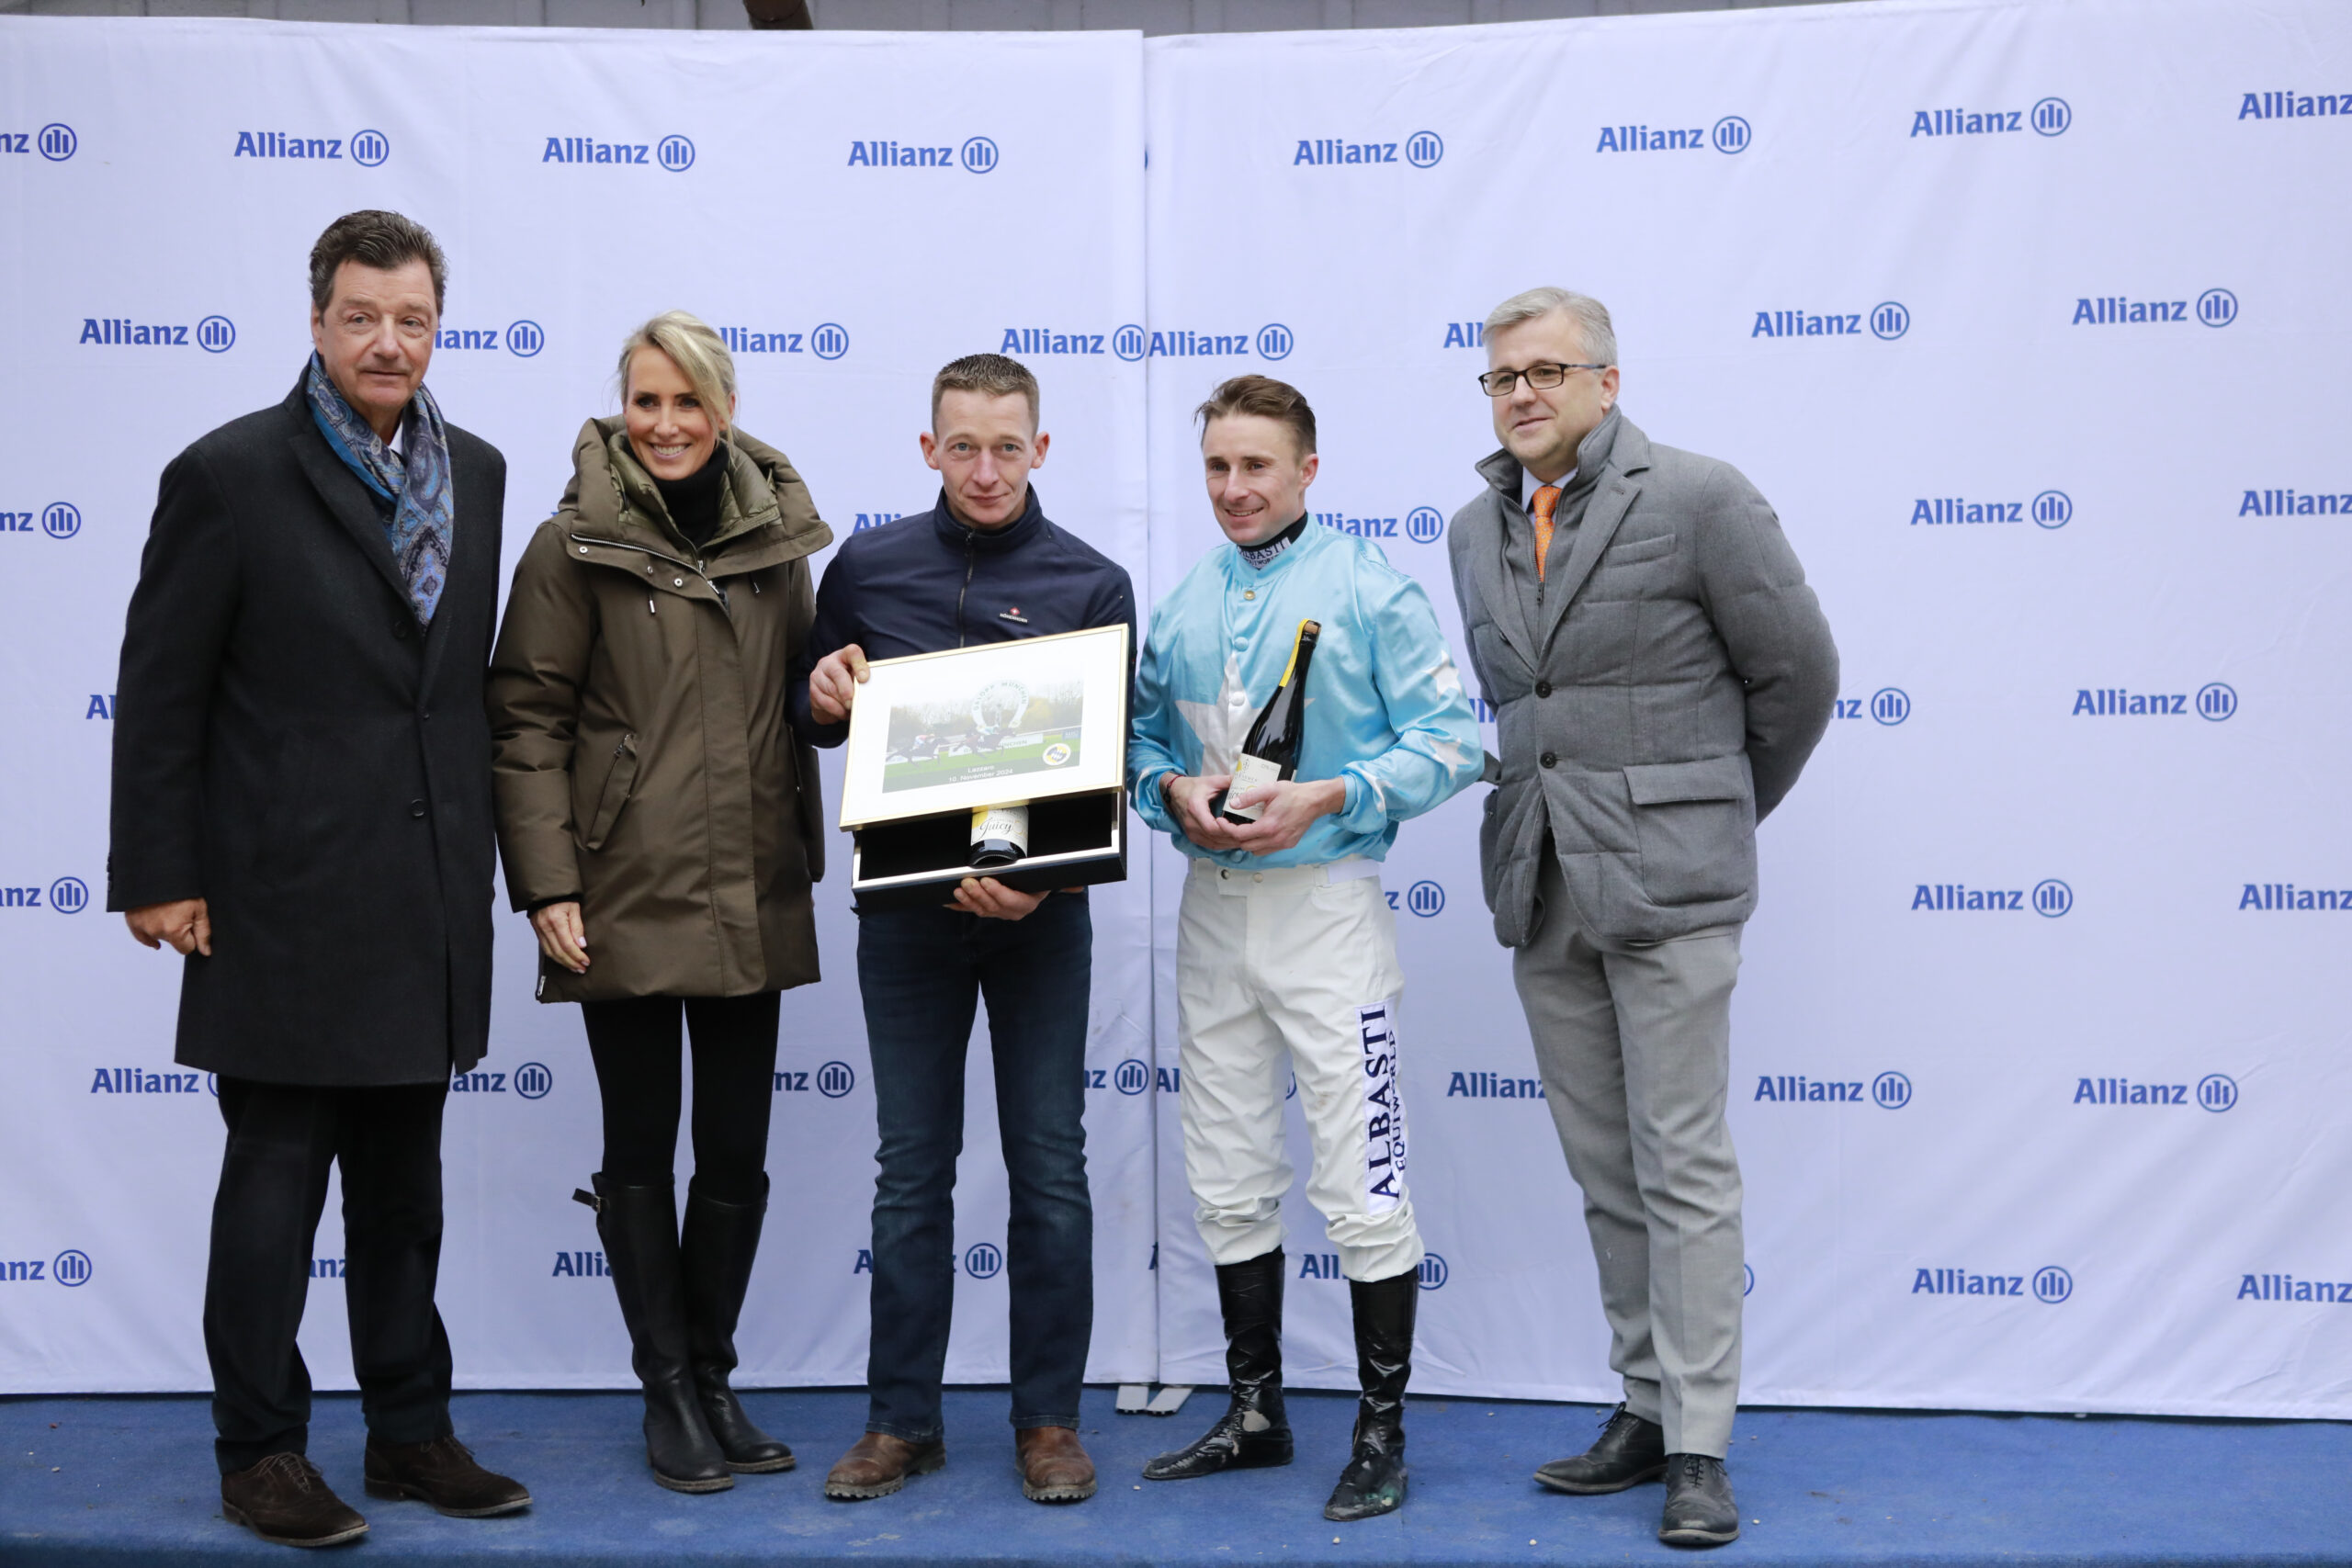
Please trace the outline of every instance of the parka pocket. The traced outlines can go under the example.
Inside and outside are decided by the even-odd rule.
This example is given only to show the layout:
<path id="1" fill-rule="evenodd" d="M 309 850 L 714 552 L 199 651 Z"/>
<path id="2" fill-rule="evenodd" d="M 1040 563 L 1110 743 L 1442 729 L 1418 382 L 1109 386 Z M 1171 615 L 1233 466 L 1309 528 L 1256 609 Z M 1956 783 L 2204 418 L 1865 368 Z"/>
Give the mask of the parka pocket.
<path id="1" fill-rule="evenodd" d="M 594 814 L 582 839 L 582 847 L 593 852 L 602 848 L 632 792 L 639 761 L 636 734 L 625 734 L 615 748 Z"/>

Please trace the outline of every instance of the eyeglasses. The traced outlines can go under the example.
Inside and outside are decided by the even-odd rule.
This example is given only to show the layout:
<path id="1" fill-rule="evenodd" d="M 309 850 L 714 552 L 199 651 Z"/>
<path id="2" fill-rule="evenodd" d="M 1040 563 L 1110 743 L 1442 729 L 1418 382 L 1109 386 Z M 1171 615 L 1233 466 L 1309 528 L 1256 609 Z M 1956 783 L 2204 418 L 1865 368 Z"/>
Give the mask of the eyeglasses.
<path id="1" fill-rule="evenodd" d="M 1565 364 L 1539 362 L 1521 371 L 1505 369 L 1490 371 L 1476 378 L 1482 389 L 1491 399 L 1510 396 L 1522 377 L 1532 389 L 1546 389 L 1560 386 L 1571 370 L 1605 370 L 1609 367 L 1599 364 Z"/>

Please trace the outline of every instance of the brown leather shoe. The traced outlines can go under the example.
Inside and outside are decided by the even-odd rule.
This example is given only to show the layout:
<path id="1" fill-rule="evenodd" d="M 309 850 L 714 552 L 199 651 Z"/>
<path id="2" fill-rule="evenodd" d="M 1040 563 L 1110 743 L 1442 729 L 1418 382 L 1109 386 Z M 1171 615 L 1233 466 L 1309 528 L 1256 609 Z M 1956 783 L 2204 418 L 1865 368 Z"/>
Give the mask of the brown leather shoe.
<path id="1" fill-rule="evenodd" d="M 852 1501 L 877 1498 L 899 1491 L 910 1476 L 932 1472 L 943 1467 L 946 1460 L 944 1440 L 918 1445 L 887 1433 L 865 1433 L 830 1472 L 823 1491 L 830 1499 Z"/>
<path id="2" fill-rule="evenodd" d="M 387 1444 L 369 1438 L 364 1456 L 364 1486 L 369 1496 L 390 1499 L 420 1497 L 444 1516 L 468 1518 L 495 1517 L 529 1506 L 533 1498 L 521 1483 L 481 1468 L 464 1444 L 449 1435 L 420 1444 Z"/>
<path id="3" fill-rule="evenodd" d="M 1046 1427 L 1016 1430 L 1016 1463 L 1021 1474 L 1024 1497 L 1042 1503 L 1076 1503 L 1093 1496 L 1097 1489 L 1096 1470 L 1073 1427 Z"/>
<path id="4" fill-rule="evenodd" d="M 266 1541 L 298 1547 L 326 1547 L 355 1540 L 369 1529 L 365 1519 L 333 1493 L 318 1471 L 302 1455 L 279 1451 L 245 1469 L 221 1477 L 221 1512 L 230 1522 L 246 1526 Z"/>

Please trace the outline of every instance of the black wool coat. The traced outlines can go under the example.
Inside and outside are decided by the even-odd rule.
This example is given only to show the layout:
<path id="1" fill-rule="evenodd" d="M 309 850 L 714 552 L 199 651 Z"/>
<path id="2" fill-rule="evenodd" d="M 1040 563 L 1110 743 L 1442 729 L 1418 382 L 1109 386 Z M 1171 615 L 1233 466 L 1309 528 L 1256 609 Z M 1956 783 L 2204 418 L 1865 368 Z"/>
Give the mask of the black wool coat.
<path id="1" fill-rule="evenodd" d="M 317 430 L 300 378 L 286 401 L 212 430 L 167 466 L 126 623 L 115 724 L 107 908 L 116 911 L 198 896 L 208 900 L 214 955 L 185 959 L 175 1058 L 182 1065 L 271 1083 L 368 1087 L 439 1081 L 484 1055 L 490 1005 L 494 837 L 484 677 L 494 629 L 505 467 L 494 446 L 449 425 L 454 513 L 451 569 L 429 628 L 418 626 L 373 497 Z"/>

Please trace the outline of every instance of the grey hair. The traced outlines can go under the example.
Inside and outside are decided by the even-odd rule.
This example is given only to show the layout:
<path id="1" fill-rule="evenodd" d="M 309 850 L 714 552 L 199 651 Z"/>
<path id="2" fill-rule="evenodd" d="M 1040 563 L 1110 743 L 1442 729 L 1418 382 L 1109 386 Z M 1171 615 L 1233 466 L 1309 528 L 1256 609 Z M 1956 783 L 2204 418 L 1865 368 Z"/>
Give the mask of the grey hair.
<path id="1" fill-rule="evenodd" d="M 641 348 L 653 348 L 664 354 L 674 363 L 722 429 L 731 426 L 737 387 L 736 374 L 730 353 L 718 333 L 700 319 L 684 310 L 675 310 L 656 316 L 629 334 L 620 351 L 617 372 L 621 398 L 625 403 L 628 394 L 628 378 L 634 355 Z"/>
<path id="2" fill-rule="evenodd" d="M 1544 286 L 1516 294 L 1497 306 L 1485 320 L 1484 330 L 1489 333 L 1557 311 L 1566 315 L 1578 326 L 1589 357 L 1600 364 L 1611 367 L 1617 363 L 1617 344 L 1610 313 L 1602 303 L 1589 296 L 1556 287 Z"/>

